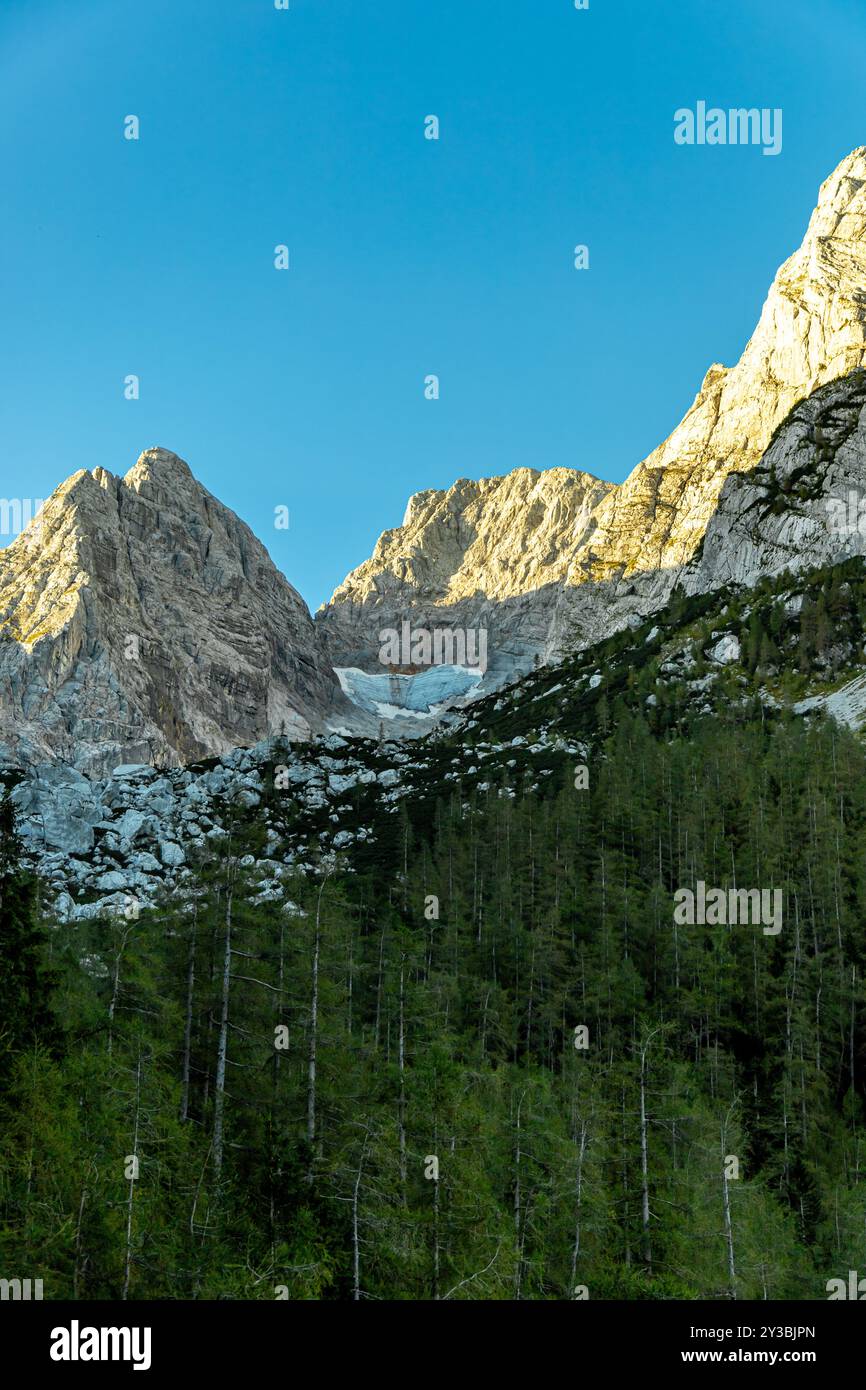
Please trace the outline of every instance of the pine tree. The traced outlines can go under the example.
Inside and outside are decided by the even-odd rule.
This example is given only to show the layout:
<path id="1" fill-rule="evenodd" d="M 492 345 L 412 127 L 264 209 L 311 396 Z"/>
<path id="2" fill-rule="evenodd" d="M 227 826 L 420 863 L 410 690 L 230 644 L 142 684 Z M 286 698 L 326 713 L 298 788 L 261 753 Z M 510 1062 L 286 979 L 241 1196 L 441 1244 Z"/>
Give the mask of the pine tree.
<path id="1" fill-rule="evenodd" d="M 16 827 L 15 810 L 10 791 L 6 788 L 0 798 L 0 1076 L 8 1063 L 9 1054 L 38 1040 L 50 1048 L 55 1040 L 50 1002 L 53 979 L 46 962 L 43 933 L 40 927 L 37 878 L 23 865 L 22 843 Z"/>

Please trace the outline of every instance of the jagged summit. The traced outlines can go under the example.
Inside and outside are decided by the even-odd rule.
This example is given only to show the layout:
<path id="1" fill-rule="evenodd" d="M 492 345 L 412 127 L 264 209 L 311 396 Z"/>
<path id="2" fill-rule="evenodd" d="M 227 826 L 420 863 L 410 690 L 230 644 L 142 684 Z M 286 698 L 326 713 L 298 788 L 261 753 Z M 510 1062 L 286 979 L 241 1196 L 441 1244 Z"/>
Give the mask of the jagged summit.
<path id="1" fill-rule="evenodd" d="M 188 464 L 177 454 L 163 447 L 154 446 L 142 451 L 135 464 L 124 476 L 123 483 L 129 487 L 138 488 L 143 481 L 150 480 L 166 486 L 195 483 L 194 477 Z"/>
<path id="2" fill-rule="evenodd" d="M 844 216 L 856 200 L 866 179 L 866 146 L 859 146 L 846 155 L 820 186 L 817 203 L 808 231 L 822 234 L 816 224 L 823 215 Z"/>
<path id="3" fill-rule="evenodd" d="M 99 467 L 75 473 L 57 488 L 29 528 L 0 555 L 0 750 L 8 760 L 30 762 L 54 756 L 91 771 L 126 762 L 175 763 L 231 749 L 283 730 L 291 737 L 307 737 L 333 715 L 350 709 L 323 655 L 306 605 L 274 565 L 252 531 L 195 480 L 186 462 L 166 449 L 149 449 L 122 479 Z"/>

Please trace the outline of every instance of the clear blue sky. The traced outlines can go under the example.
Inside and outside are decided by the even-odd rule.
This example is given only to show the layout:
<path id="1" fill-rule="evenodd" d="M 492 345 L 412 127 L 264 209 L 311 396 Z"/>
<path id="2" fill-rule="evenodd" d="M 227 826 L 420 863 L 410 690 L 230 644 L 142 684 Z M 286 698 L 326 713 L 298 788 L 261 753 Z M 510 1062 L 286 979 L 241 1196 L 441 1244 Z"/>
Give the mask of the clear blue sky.
<path id="1" fill-rule="evenodd" d="M 143 447 L 160 443 L 185 457 L 202 483 L 245 518 L 314 609 L 402 515 L 409 493 L 524 466 L 575 466 L 618 481 L 676 425 L 713 360 L 737 360 L 777 266 L 800 242 L 820 182 L 866 134 L 866 19 L 861 0 L 676 0 L 594 0 L 580 13 L 570 0 L 292 0 L 288 13 L 260 0 L 1 0 L 0 33 L 2 496 L 41 497 L 81 466 L 126 472 Z M 676 147 L 672 113 L 701 99 L 715 106 L 782 107 L 785 143 L 775 159 L 752 147 Z M 590 245 L 590 271 L 573 269 L 574 244 Z M 291 270 L 273 269 L 275 244 L 290 246 Z M 440 375 L 441 400 L 424 400 L 426 374 Z M 126 114 L 142 121 L 138 143 L 122 138 Z M 427 114 L 441 118 L 439 143 L 422 137 Z M 140 375 L 141 399 L 124 400 L 126 374 Z M 289 531 L 273 529 L 276 505 L 291 509 Z"/>

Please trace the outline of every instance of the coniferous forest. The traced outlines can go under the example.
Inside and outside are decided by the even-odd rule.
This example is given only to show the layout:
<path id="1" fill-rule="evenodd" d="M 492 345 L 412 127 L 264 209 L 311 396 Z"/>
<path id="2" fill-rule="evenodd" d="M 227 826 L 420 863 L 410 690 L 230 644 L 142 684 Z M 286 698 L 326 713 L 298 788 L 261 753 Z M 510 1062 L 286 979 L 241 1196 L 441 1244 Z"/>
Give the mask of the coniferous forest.
<path id="1" fill-rule="evenodd" d="M 264 892 L 253 867 L 263 837 L 261 810 L 226 803 L 223 835 L 198 862 L 184 889 L 143 914 L 59 926 L 44 909 L 42 886 L 25 867 L 8 795 L 0 823 L 0 1263 L 36 1272 L 51 1298 L 304 1300 L 827 1299 L 827 1281 L 862 1265 L 866 1207 L 864 848 L 866 825 L 866 755 L 857 737 L 831 722 L 718 716 L 661 736 L 633 711 L 614 705 L 581 778 L 568 757 L 529 791 L 502 780 L 466 791 L 458 780 L 384 818 L 375 847 L 292 878 L 287 912 Z M 766 885 L 784 890 L 784 928 L 774 937 L 751 925 L 676 925 L 673 892 L 700 879 L 723 886 Z M 276 816 L 286 800 L 275 784 L 269 795 Z"/>

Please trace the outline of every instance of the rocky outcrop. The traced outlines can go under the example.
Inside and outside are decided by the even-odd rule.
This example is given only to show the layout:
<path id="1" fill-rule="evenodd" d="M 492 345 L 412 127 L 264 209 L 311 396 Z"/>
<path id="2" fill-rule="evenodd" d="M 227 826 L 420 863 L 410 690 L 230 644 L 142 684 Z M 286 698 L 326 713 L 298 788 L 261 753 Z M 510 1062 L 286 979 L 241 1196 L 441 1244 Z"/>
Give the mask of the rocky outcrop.
<path id="1" fill-rule="evenodd" d="M 755 470 L 778 428 L 800 400 L 866 363 L 866 148 L 848 155 L 824 184 L 801 247 L 778 271 L 753 334 L 736 367 L 710 366 L 691 409 L 670 436 L 616 488 L 563 468 L 541 473 L 521 469 L 505 478 L 459 483 L 447 493 L 423 493 L 411 500 L 402 528 L 384 533 L 371 559 L 350 574 L 317 618 L 327 634 L 335 663 L 364 665 L 375 648 L 378 631 L 406 615 L 416 625 L 485 623 L 488 627 L 491 671 L 520 668 L 535 653 L 546 657 L 572 642 L 587 644 L 663 604 L 700 547 L 728 477 Z M 709 583 L 713 572 L 706 567 L 696 572 Z"/>
<path id="2" fill-rule="evenodd" d="M 244 856 L 238 863 L 257 880 L 254 902 L 272 902 L 275 911 L 295 911 L 287 893 L 294 873 L 313 873 L 316 862 L 329 862 L 352 846 L 372 846 L 388 817 L 398 815 L 403 800 L 443 771 L 443 753 L 433 742 L 404 745 L 392 741 L 346 738 L 334 733 L 290 746 L 273 739 L 183 768 L 156 769 L 149 765 L 120 765 L 106 775 L 89 777 L 58 761 L 33 766 L 18 778 L 11 793 L 27 863 L 37 871 L 45 886 L 45 905 L 57 921 L 79 922 L 113 915 L 133 920 L 168 893 L 176 903 L 195 887 L 196 867 L 219 853 L 239 810 L 254 810 L 263 833 L 257 856 Z M 468 774 L 482 792 L 489 789 L 489 777 L 499 785 L 514 766 L 514 752 L 528 741 L 518 736 L 507 745 L 483 744 L 476 747 Z M 540 734 L 532 755 L 579 754 L 584 748 L 558 735 L 546 742 Z M 444 786 L 462 783 L 468 770 L 455 748 L 445 759 Z"/>
<path id="3" fill-rule="evenodd" d="M 585 473 L 559 468 L 543 472 L 523 467 L 505 476 L 473 482 L 462 478 L 447 491 L 429 490 L 410 497 L 402 527 L 384 532 L 370 561 L 351 573 L 316 617 L 336 665 L 382 671 L 378 657 L 382 631 L 399 628 L 403 617 L 411 617 L 413 628 L 485 630 L 492 677 L 530 667 L 536 653 L 544 649 L 554 611 L 577 558 L 593 536 L 597 506 L 615 487 Z"/>
<path id="4" fill-rule="evenodd" d="M 80 769 L 99 772 L 120 763 L 141 762 L 171 765 L 248 744 L 283 729 L 290 738 L 300 738 L 352 711 L 322 653 L 308 609 L 246 525 L 195 481 L 186 463 L 165 449 L 147 449 L 122 480 L 101 468 L 76 473 L 57 489 L 25 532 L 0 555 L 0 756 L 10 763 L 31 764 L 55 757 Z"/>
<path id="5" fill-rule="evenodd" d="M 866 371 L 860 369 L 821 388 L 795 407 L 776 434 L 758 466 L 751 473 L 731 475 L 724 484 L 716 510 L 708 523 L 700 552 L 683 572 L 683 587 L 689 592 L 704 592 L 731 583 L 751 585 L 764 575 L 815 568 L 855 555 L 866 554 Z"/>

